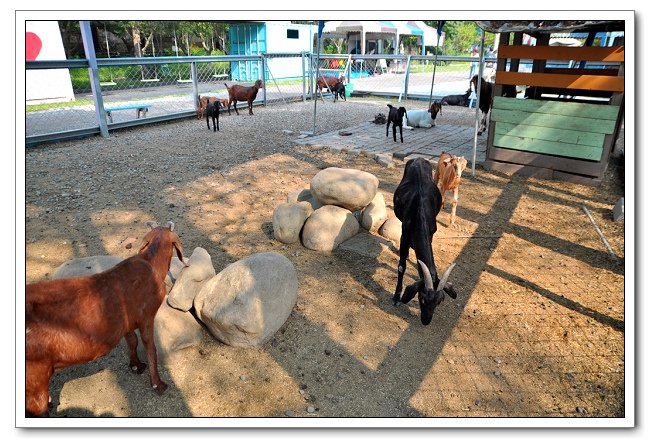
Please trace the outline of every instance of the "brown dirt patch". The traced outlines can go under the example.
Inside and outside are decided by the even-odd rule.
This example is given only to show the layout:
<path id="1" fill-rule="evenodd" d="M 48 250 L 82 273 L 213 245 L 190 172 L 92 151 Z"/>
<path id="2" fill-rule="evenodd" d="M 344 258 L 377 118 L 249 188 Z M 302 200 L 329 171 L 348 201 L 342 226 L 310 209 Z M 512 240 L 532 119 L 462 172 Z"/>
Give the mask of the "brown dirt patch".
<path id="1" fill-rule="evenodd" d="M 269 342 L 257 349 L 232 348 L 207 336 L 201 345 L 187 349 L 160 367 L 162 377 L 171 387 L 161 398 L 149 389 L 148 376 L 129 373 L 125 343 L 103 358 L 56 373 L 51 382 L 54 417 L 287 417 L 624 417 L 624 221 L 611 221 L 611 208 L 624 191 L 613 169 L 601 188 L 508 176 L 478 169 L 474 178 L 468 170 L 462 185 L 456 226 L 449 227 L 448 209 L 441 212 L 433 249 L 439 270 L 455 260 L 459 265 L 452 275 L 459 298 L 446 300 L 436 311 L 430 327 L 421 326 L 417 301 L 397 307 L 392 305 L 398 255 L 393 245 L 375 234 L 367 243 L 367 250 L 338 250 L 329 255 L 311 251 L 297 244 L 287 246 L 273 239 L 271 218 L 274 207 L 285 200 L 288 192 L 308 185 L 314 174 L 328 166 L 363 169 L 376 175 L 387 203 L 392 208 L 392 194 L 402 176 L 403 164 L 385 169 L 370 159 L 293 146 L 290 136 L 279 146 L 231 157 L 229 144 L 204 133 L 183 131 L 190 126 L 186 121 L 153 127 L 159 134 L 145 142 L 130 140 L 145 130 L 123 132 L 109 139 L 62 144 L 33 151 L 27 161 L 26 240 L 26 282 L 42 280 L 69 258 L 100 254 L 131 256 L 139 245 L 128 251 L 119 243 L 129 237 L 142 238 L 147 219 L 174 220 L 187 254 L 199 245 L 209 250 L 216 270 L 255 252 L 276 251 L 290 258 L 297 270 L 300 284 L 298 302 L 287 322 Z M 581 206 L 588 207 L 621 262 L 611 260 Z M 94 152 L 95 163 L 73 165 L 69 158 L 81 148 Z M 116 173 L 110 184 L 92 181 L 107 169 Z M 43 199 L 70 190 L 63 205 Z M 414 280 L 417 272 L 411 258 L 405 278 L 407 284 Z M 224 117 L 225 130 L 232 120 L 254 120 L 248 117 Z M 39 155 L 48 160 L 41 166 L 30 160 Z M 370 120 L 382 108 L 368 108 Z M 174 147 L 174 159 L 163 151 Z M 298 126 L 308 129 L 309 117 Z M 220 156 L 208 156 L 218 146 Z"/>

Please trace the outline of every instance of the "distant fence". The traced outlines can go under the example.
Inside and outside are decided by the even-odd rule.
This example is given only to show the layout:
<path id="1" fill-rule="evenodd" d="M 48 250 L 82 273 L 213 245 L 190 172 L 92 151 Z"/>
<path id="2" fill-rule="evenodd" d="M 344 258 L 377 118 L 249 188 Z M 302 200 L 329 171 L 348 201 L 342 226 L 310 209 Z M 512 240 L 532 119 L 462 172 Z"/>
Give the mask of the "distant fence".
<path id="1" fill-rule="evenodd" d="M 432 87 L 435 57 L 382 54 L 373 55 L 325 54 L 318 55 L 303 52 L 245 56 L 198 56 L 84 59 L 53 61 L 26 61 L 26 72 L 63 69 L 69 72 L 74 97 L 73 101 L 58 101 L 54 98 L 26 101 L 26 141 L 28 145 L 93 135 L 107 135 L 112 130 L 127 127 L 195 116 L 199 94 L 227 98 L 226 84 L 252 85 L 257 78 L 263 80 L 263 87 L 257 95 L 255 105 L 308 100 L 313 98 L 316 74 L 343 76 L 352 95 L 374 95 L 394 97 L 398 99 L 438 99 L 445 95 L 463 93 L 467 90 L 471 62 L 478 62 L 478 58 L 438 56 L 437 60 L 435 82 Z M 43 78 L 26 76 L 27 99 L 35 79 Z"/>

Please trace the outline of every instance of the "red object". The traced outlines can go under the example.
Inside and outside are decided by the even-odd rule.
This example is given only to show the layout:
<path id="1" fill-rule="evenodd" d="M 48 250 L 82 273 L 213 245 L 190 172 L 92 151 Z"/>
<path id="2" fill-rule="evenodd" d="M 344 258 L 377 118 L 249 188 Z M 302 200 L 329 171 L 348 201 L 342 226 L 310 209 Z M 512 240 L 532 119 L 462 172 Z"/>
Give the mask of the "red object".
<path id="1" fill-rule="evenodd" d="M 32 32 L 26 32 L 26 60 L 36 60 L 39 54 L 42 47 L 42 42 L 39 36 Z"/>

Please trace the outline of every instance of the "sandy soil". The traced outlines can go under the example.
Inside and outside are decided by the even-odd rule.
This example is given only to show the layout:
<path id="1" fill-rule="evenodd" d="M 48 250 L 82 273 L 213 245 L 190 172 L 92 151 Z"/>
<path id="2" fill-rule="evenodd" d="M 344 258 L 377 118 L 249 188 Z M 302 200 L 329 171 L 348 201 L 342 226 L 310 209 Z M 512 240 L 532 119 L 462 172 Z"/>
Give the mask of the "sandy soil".
<path id="1" fill-rule="evenodd" d="M 433 246 L 438 270 L 455 261 L 459 264 L 452 276 L 459 298 L 444 300 L 428 327 L 420 324 L 417 300 L 395 308 L 392 304 L 398 255 L 393 243 L 374 234 L 362 235 L 356 248 L 325 254 L 273 239 L 271 216 L 276 205 L 286 200 L 287 192 L 304 187 L 319 170 L 329 166 L 361 169 L 376 174 L 389 209 L 403 170 L 402 162 L 388 169 L 367 158 L 297 146 L 283 129 L 311 129 L 310 103 L 255 109 L 256 116 L 222 116 L 222 133 L 208 132 L 203 121 L 188 120 L 118 132 L 107 139 L 95 138 L 38 147 L 26 150 L 26 282 L 46 280 L 56 267 L 70 258 L 103 254 L 131 256 L 139 244 L 128 250 L 120 243 L 130 237 L 143 238 L 146 220 L 173 221 L 188 255 L 197 245 L 209 250 L 216 270 L 255 252 L 276 251 L 294 262 L 300 283 L 298 301 L 289 319 L 270 341 L 256 349 L 231 348 L 206 335 L 202 344 L 182 351 L 159 368 L 170 389 L 161 398 L 149 389 L 148 376 L 130 374 L 124 342 L 103 358 L 56 373 L 51 382 L 52 417 L 624 417 L 624 335 L 624 220 L 612 222 L 611 207 L 625 192 L 616 168 L 612 166 L 602 187 L 595 188 L 566 183 L 520 178 L 477 169 L 475 178 L 467 170 L 461 188 L 457 223 L 449 227 L 449 208 L 441 212 Z M 328 131 L 348 126 L 351 117 L 370 120 L 385 109 L 385 101 L 368 99 L 320 106 Z M 589 208 L 618 259 L 612 260 L 581 206 Z M 471 124 L 472 117 L 448 111 L 445 119 Z M 412 282 L 418 274 L 411 258 L 404 281 Z"/>

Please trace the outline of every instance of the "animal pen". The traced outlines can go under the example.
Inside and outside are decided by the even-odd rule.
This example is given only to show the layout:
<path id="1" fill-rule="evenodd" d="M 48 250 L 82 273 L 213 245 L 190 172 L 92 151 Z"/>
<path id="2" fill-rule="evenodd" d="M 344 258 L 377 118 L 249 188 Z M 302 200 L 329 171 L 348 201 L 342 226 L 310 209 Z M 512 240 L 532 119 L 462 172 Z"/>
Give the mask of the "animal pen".
<path id="1" fill-rule="evenodd" d="M 500 34 L 493 104 L 490 121 L 486 160 L 483 168 L 509 173 L 595 185 L 601 183 L 609 161 L 624 113 L 624 44 L 602 47 L 590 46 L 597 32 L 624 31 L 624 22 L 548 22 L 539 27 L 518 26 L 519 22 L 477 22 L 483 29 Z M 584 47 L 567 47 L 549 46 L 551 32 L 566 31 L 589 31 Z M 533 59 L 532 73 L 524 73 L 519 71 L 521 59 Z M 533 35 L 538 40 L 535 46 L 522 45 L 523 32 Z M 515 98 L 516 86 L 526 86 L 525 99 Z M 551 61 L 570 61 L 567 68 L 552 68 Z"/>

